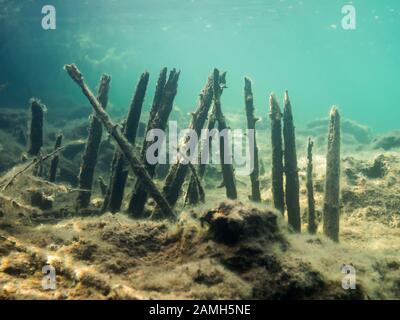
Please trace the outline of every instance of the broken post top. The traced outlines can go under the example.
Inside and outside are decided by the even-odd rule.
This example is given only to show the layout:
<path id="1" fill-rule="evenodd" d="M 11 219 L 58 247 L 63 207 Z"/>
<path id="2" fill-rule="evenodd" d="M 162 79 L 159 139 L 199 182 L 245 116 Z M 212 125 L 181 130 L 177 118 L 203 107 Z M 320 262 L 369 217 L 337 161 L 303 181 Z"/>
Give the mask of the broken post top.
<path id="1" fill-rule="evenodd" d="M 28 128 L 29 132 L 28 153 L 31 156 L 37 156 L 39 153 L 43 145 L 43 123 L 44 113 L 46 110 L 46 105 L 42 104 L 40 100 L 35 98 L 30 99 L 29 115 Z"/>
<path id="2" fill-rule="evenodd" d="M 56 139 L 55 145 L 54 149 L 59 149 L 57 148 L 61 147 L 63 137 L 63 133 L 61 131 L 57 134 Z"/>
<path id="3" fill-rule="evenodd" d="M 177 93 L 179 76 L 180 76 L 180 71 L 176 71 L 174 67 L 170 72 L 167 80 L 163 89 L 162 91 L 160 87 L 160 95 L 159 106 L 157 107 L 157 111 L 159 114 L 164 113 L 170 113 L 166 111 L 168 111 L 172 110 L 173 105 L 173 101 Z M 159 84 L 161 85 L 164 80 L 165 79 L 161 79 Z M 152 110 L 152 112 L 157 112 L 154 110 Z"/>
<path id="4" fill-rule="evenodd" d="M 40 108 L 42 112 L 46 111 L 46 106 L 42 103 L 40 99 L 36 98 L 31 98 L 29 101 L 30 105 L 32 109 L 35 108 Z"/>
<path id="5" fill-rule="evenodd" d="M 171 90 L 176 91 L 177 89 L 176 84 L 178 81 L 180 75 L 180 71 L 177 71 L 174 67 L 170 72 L 168 79 L 165 86 L 165 90 Z"/>
<path id="6" fill-rule="evenodd" d="M 331 140 L 338 137 L 340 134 L 340 117 L 339 112 L 336 106 L 333 106 L 330 112 L 329 118 L 330 116 L 329 133 L 329 140 Z"/>
<path id="7" fill-rule="evenodd" d="M 246 76 L 244 77 L 245 85 L 245 89 L 250 90 L 251 92 L 251 87 L 252 83 L 250 78 Z"/>
<path id="8" fill-rule="evenodd" d="M 249 129 L 255 129 L 255 125 L 258 120 L 259 122 L 259 118 L 254 117 L 255 106 L 254 108 L 254 98 L 252 90 L 252 83 L 250 78 L 246 77 L 244 78 L 245 84 L 244 88 L 245 108 L 247 119 L 247 124 Z"/>
<path id="9" fill-rule="evenodd" d="M 219 78 L 220 87 L 221 91 L 226 88 L 227 88 L 226 83 L 226 76 L 227 72 L 225 71 L 221 72 L 220 71 Z"/>
<path id="10" fill-rule="evenodd" d="M 73 80 L 80 86 L 84 84 L 83 80 L 85 79 L 75 64 L 66 64 L 65 66 L 64 64 L 64 68 L 68 73 Z"/>
<path id="11" fill-rule="evenodd" d="M 278 103 L 274 94 L 273 92 L 270 96 L 269 103 L 270 101 L 270 111 L 269 116 L 271 120 L 276 121 L 280 121 L 282 117 L 282 114 Z"/>
<path id="12" fill-rule="evenodd" d="M 293 118 L 292 115 L 292 110 L 291 103 L 289 97 L 287 89 L 284 94 L 284 118 Z"/>
<path id="13" fill-rule="evenodd" d="M 223 89 L 227 88 L 226 83 L 226 72 L 221 72 L 216 68 L 214 68 L 213 75 L 213 86 L 214 96 L 216 96 L 218 98 L 222 93 Z"/>
<path id="14" fill-rule="evenodd" d="M 334 106 L 331 108 L 330 115 L 331 120 L 339 120 L 340 118 L 339 112 L 336 106 Z"/>
<path id="15" fill-rule="evenodd" d="M 144 100 L 150 76 L 148 71 L 146 71 L 141 74 L 136 87 L 131 103 L 126 121 L 124 133 L 126 137 L 130 143 L 134 143 L 136 138 L 137 131 L 140 120 L 141 113 Z"/>
<path id="16" fill-rule="evenodd" d="M 244 78 L 245 84 L 244 90 L 245 92 L 245 100 L 246 104 L 249 103 L 253 104 L 253 102 L 252 84 L 250 78 L 246 77 Z M 254 110 L 254 107 L 253 108 Z"/>
<path id="17" fill-rule="evenodd" d="M 167 69 L 165 66 L 161 71 L 159 77 L 157 81 L 156 89 L 154 94 L 153 101 L 150 113 L 150 117 L 148 118 L 152 119 L 159 109 L 161 100 L 163 95 L 164 89 L 167 79 Z"/>
<path id="18" fill-rule="evenodd" d="M 107 103 L 108 99 L 108 94 L 110 85 L 111 77 L 111 76 L 107 74 L 103 74 L 101 78 L 99 87 L 98 91 L 99 93 L 98 98 L 99 102 L 103 104 L 106 100 Z M 107 105 L 103 105 L 104 110 L 106 106 Z"/>

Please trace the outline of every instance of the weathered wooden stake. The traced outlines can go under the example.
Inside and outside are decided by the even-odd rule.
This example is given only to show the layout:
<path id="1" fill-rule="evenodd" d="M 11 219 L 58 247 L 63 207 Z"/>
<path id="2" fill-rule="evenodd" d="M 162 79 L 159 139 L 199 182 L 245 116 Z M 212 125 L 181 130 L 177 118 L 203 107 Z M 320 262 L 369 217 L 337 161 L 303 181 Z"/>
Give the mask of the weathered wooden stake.
<path id="1" fill-rule="evenodd" d="M 315 234 L 317 230 L 317 227 L 315 213 L 315 204 L 313 184 L 313 157 L 312 150 L 314 144 L 310 137 L 308 139 L 307 154 L 307 175 L 306 180 L 307 195 L 308 205 L 308 232 L 311 234 Z"/>
<path id="2" fill-rule="evenodd" d="M 38 99 L 32 98 L 30 101 L 30 105 L 29 114 L 30 112 L 28 127 L 29 136 L 28 145 L 28 154 L 33 157 L 38 156 L 40 152 L 43 145 L 43 123 L 45 107 Z"/>
<path id="3" fill-rule="evenodd" d="M 274 206 L 278 210 L 283 214 L 285 210 L 284 199 L 283 176 L 283 162 L 282 139 L 282 127 L 281 123 L 282 115 L 278 102 L 276 100 L 275 96 L 271 93 L 270 100 L 270 114 L 269 114 L 271 121 L 271 134 L 272 156 L 272 189 Z"/>
<path id="4" fill-rule="evenodd" d="M 340 114 L 335 106 L 331 109 L 328 136 L 328 141 L 326 165 L 326 175 L 323 214 L 323 226 L 324 234 L 326 235 L 334 241 L 339 242 L 339 227 L 340 205 Z"/>
<path id="5" fill-rule="evenodd" d="M 215 111 L 216 119 L 218 123 L 218 130 L 220 134 L 220 154 L 221 166 L 223 178 L 224 185 L 226 189 L 226 194 L 229 199 L 237 199 L 237 193 L 233 165 L 231 160 L 232 156 L 230 153 L 230 147 L 226 148 L 225 146 L 229 146 L 230 141 L 228 140 L 228 136 L 223 137 L 222 132 L 228 129 L 225 118 L 222 112 L 221 103 L 221 96 L 223 89 L 222 84 L 220 80 L 220 74 L 218 69 L 214 69 L 214 80 L 213 84 L 214 98 Z"/>
<path id="6" fill-rule="evenodd" d="M 255 125 L 258 119 L 254 117 L 254 101 L 252 89 L 252 84 L 249 78 L 245 77 L 244 81 L 245 81 L 244 91 L 245 103 L 245 107 L 247 119 L 247 128 L 254 131 L 254 152 L 249 154 L 253 159 L 252 163 L 254 163 L 254 167 L 252 173 L 250 174 L 251 186 L 251 190 L 252 190 L 250 198 L 252 201 L 259 202 L 261 201 L 260 187 L 259 176 L 259 168 L 258 149 L 256 139 Z"/>
<path id="7" fill-rule="evenodd" d="M 77 209 L 89 207 L 92 190 L 95 168 L 97 163 L 98 153 L 102 138 L 103 127 L 101 122 L 94 112 L 91 116 L 89 131 L 86 146 L 82 158 L 78 179 L 79 191 L 76 202 Z M 104 74 L 101 78 L 97 98 L 104 110 L 107 106 L 108 102 L 108 94 L 110 86 L 111 76 Z"/>
<path id="8" fill-rule="evenodd" d="M 54 183 L 56 180 L 58 165 L 59 161 L 59 157 L 58 152 L 53 158 L 51 161 L 49 172 L 49 181 Z M 54 149 L 55 150 L 59 149 L 61 147 L 63 136 L 61 132 L 57 135 L 55 144 Z"/>
<path id="9" fill-rule="evenodd" d="M 295 127 L 293 121 L 292 109 L 287 90 L 285 91 L 284 100 L 283 128 L 284 146 L 284 156 L 285 168 L 284 168 L 286 179 L 285 181 L 286 185 L 285 197 L 288 216 L 288 222 L 295 232 L 301 232 L 301 218 L 300 211 L 299 188 L 299 181 L 297 161 L 297 157 L 295 135 Z"/>

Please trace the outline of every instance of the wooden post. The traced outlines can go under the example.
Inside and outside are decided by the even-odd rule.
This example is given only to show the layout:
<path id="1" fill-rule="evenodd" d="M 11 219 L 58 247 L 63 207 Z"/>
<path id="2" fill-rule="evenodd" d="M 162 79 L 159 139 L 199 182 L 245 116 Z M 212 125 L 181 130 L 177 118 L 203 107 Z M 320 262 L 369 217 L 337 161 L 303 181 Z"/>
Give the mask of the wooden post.
<path id="1" fill-rule="evenodd" d="M 235 179 L 234 175 L 233 164 L 225 161 L 227 159 L 233 158 L 229 151 L 229 147 L 225 149 L 225 146 L 229 146 L 230 141 L 229 141 L 227 136 L 222 137 L 221 132 L 228 129 L 224 116 L 222 112 L 221 103 L 221 96 L 223 88 L 220 81 L 220 74 L 218 69 L 214 69 L 214 81 L 213 85 L 214 97 L 215 113 L 218 124 L 218 128 L 220 135 L 220 154 L 221 166 L 223 178 L 224 185 L 226 189 L 226 194 L 229 199 L 237 199 L 237 193 Z"/>
<path id="2" fill-rule="evenodd" d="M 323 226 L 324 234 L 337 243 L 339 240 L 339 234 L 340 196 L 340 114 L 335 106 L 331 109 L 328 136 L 328 141 L 326 165 L 326 175 L 323 214 Z"/>
<path id="3" fill-rule="evenodd" d="M 282 139 L 282 129 L 281 124 L 282 114 L 278 103 L 275 97 L 272 93 L 270 99 L 270 114 L 269 114 L 271 121 L 271 134 L 272 156 L 272 189 L 274 206 L 278 210 L 283 214 L 285 210 L 284 199 L 283 176 L 283 162 Z"/>
<path id="4" fill-rule="evenodd" d="M 295 232 L 301 232 L 301 217 L 300 212 L 299 189 L 299 182 L 297 161 L 297 157 L 295 135 L 295 129 L 293 121 L 292 109 L 289 97 L 286 90 L 284 98 L 283 130 L 284 144 L 285 176 L 286 190 L 285 194 L 288 217 L 288 222 Z"/>
<path id="5" fill-rule="evenodd" d="M 254 101 L 252 89 L 252 84 L 249 78 L 245 77 L 244 81 L 245 81 L 244 91 L 245 103 L 245 107 L 247 119 L 247 128 L 254 131 L 254 153 L 249 154 L 253 159 L 252 163 L 254 163 L 254 167 L 252 173 L 250 174 L 251 186 L 251 190 L 252 190 L 250 198 L 252 201 L 259 202 L 261 201 L 260 187 L 259 178 L 259 168 L 258 149 L 256 141 L 255 125 L 258 119 L 254 117 Z"/>
<path id="6" fill-rule="evenodd" d="M 95 169 L 97 162 L 98 155 L 100 144 L 101 144 L 103 127 L 101 122 L 96 115 L 94 112 L 91 117 L 88 137 L 82 160 L 78 177 L 78 183 L 80 191 L 79 191 L 76 202 L 77 209 L 89 207 L 91 195 Z M 105 74 L 101 78 L 97 98 L 103 109 L 107 108 L 108 98 L 108 94 L 110 86 L 111 77 Z"/>
<path id="7" fill-rule="evenodd" d="M 53 183 L 56 181 L 57 172 L 59 160 L 59 157 L 58 152 L 57 155 L 56 153 L 51 161 L 49 172 L 49 181 Z M 59 149 L 61 147 L 63 136 L 61 132 L 57 135 L 54 149 L 54 151 Z"/>
<path id="8" fill-rule="evenodd" d="M 317 230 L 317 227 L 315 213 L 315 204 L 313 184 L 313 157 L 312 150 L 314 144 L 310 137 L 308 139 L 307 154 L 307 177 L 306 186 L 307 190 L 308 210 L 308 232 L 311 234 L 315 234 Z"/>
<path id="9" fill-rule="evenodd" d="M 40 152 L 43 145 L 43 123 L 45 107 L 38 99 L 32 98 L 30 101 L 30 105 L 29 114 L 30 112 L 28 127 L 29 136 L 28 147 L 28 154 L 33 157 L 38 156 Z"/>

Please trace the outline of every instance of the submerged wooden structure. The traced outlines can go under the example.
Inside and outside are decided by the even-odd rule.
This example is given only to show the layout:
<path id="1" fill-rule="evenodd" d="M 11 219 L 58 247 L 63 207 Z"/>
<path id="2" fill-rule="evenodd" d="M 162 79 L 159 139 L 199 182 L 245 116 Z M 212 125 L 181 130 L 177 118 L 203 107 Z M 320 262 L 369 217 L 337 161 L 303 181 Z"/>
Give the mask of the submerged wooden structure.
<path id="1" fill-rule="evenodd" d="M 184 154 L 178 151 L 177 162 L 171 165 L 164 181 L 155 181 L 157 164 L 150 164 L 146 158 L 146 152 L 152 142 L 145 137 L 154 129 L 166 130 L 177 92 L 180 72 L 173 68 L 169 73 L 166 67 L 162 69 L 158 78 L 143 142 L 139 154 L 136 150 L 136 138 L 150 76 L 148 72 L 142 73 L 136 87 L 127 117 L 122 127 L 111 119 L 106 110 L 110 86 L 111 77 L 107 75 L 102 76 L 96 97 L 85 82 L 83 76 L 76 66 L 72 64 L 64 66 L 67 73 L 78 86 L 93 108 L 93 113 L 90 119 L 89 132 L 79 172 L 79 186 L 76 201 L 77 213 L 90 206 L 96 165 L 104 127 L 117 146 L 115 150 L 110 172 L 110 180 L 107 186 L 102 177 L 97 177 L 101 193 L 104 198 L 102 212 L 108 211 L 115 213 L 126 209 L 122 207 L 129 170 L 135 177 L 126 210 L 132 218 L 176 218 L 175 207 L 181 194 L 184 193 L 184 206 L 193 206 L 204 202 L 207 194 L 203 186 L 206 169 L 206 164 L 193 165 Z M 300 194 L 300 186 L 297 162 L 296 137 L 291 103 L 287 90 L 284 96 L 282 113 L 275 95 L 271 94 L 269 101 L 269 115 L 271 126 L 271 183 L 272 197 L 275 208 L 283 214 L 287 211 L 287 218 L 290 229 L 301 233 Z M 329 124 L 325 189 L 323 208 L 323 232 L 334 241 L 339 241 L 340 185 L 340 117 L 337 108 L 332 107 Z M 229 128 L 222 110 L 221 96 L 226 86 L 226 73 L 215 68 L 208 78 L 200 95 L 197 109 L 192 113 L 188 127 L 200 137 L 202 129 L 211 130 L 217 128 L 219 133 Z M 30 105 L 28 153 L 32 158 L 23 169 L 17 172 L 2 188 L 7 188 L 16 177 L 33 167 L 41 167 L 44 161 L 51 159 L 48 175 L 48 181 L 55 183 L 59 159 L 63 136 L 60 132 L 57 136 L 52 153 L 42 156 L 43 138 L 43 116 L 45 108 L 38 99 L 32 99 Z M 254 131 L 254 152 L 251 156 L 255 168 L 250 174 L 251 190 L 250 201 L 262 202 L 260 182 L 259 151 L 255 137 L 256 123 L 254 100 L 251 81 L 247 76 L 244 80 L 244 100 L 247 128 Z M 229 148 L 224 148 L 229 142 L 227 137 L 220 134 L 219 153 L 221 164 L 222 185 L 225 189 L 227 198 L 234 200 L 238 198 L 234 166 L 232 162 L 225 162 L 231 157 Z M 307 228 L 312 235 L 317 232 L 317 223 L 313 185 L 313 141 L 309 138 L 307 148 L 307 167 L 306 184 L 308 209 Z M 210 146 L 209 141 L 197 141 L 200 150 L 199 159 L 208 154 Z M 185 150 L 190 141 L 190 136 L 184 138 L 179 150 Z M 154 204 L 150 210 L 146 210 L 147 198 L 153 198 Z M 181 191 L 187 181 L 186 192 Z"/>

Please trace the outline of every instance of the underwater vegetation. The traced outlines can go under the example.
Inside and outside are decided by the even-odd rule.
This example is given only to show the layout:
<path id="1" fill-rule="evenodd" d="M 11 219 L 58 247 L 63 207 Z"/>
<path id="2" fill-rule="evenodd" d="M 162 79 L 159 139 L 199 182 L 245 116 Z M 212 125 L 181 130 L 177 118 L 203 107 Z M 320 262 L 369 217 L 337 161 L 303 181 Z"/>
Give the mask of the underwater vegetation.
<path id="1" fill-rule="evenodd" d="M 255 136 L 250 155 L 255 167 L 247 176 L 238 175 L 234 163 L 225 162 L 232 150 L 226 147 L 231 136 L 217 136 L 219 164 L 191 163 L 185 150 L 198 148 L 198 159 L 210 154 L 212 135 L 195 141 L 188 134 L 179 141 L 177 161 L 169 164 L 149 163 L 147 155 L 157 139 L 149 134 L 155 129 L 167 131 L 178 88 L 180 70 L 163 68 L 159 74 L 149 114 L 145 116 L 142 112 L 150 77 L 147 71 L 140 75 L 125 119 L 114 120 L 107 111 L 112 84 L 111 76 L 103 74 L 95 95 L 76 65 L 67 63 L 64 70 L 92 107 L 91 117 L 78 125 L 52 128 L 44 119 L 53 111 L 37 99 L 30 99 L 28 113 L 18 117 L 3 111 L 0 117 L 1 135 L 15 137 L 15 149 L 10 154 L 20 154 L 18 159 L 1 158 L 9 163 L 0 179 L 0 298 L 113 299 L 354 299 L 400 297 L 396 247 L 391 246 L 399 235 L 400 218 L 394 212 L 390 219 L 382 212 L 378 194 L 391 180 L 391 187 L 397 184 L 400 165 L 397 156 L 378 155 L 371 163 L 349 156 L 357 137 L 370 134 L 369 129 L 349 120 L 341 118 L 337 107 L 333 106 L 327 119 L 318 120 L 302 130 L 296 130 L 289 93 L 285 90 L 282 111 L 274 93 L 269 98 L 268 126 L 258 129 L 251 78 L 244 77 L 243 125 Z M 226 72 L 214 69 L 207 78 L 187 127 L 200 137 L 203 129 L 223 131 L 238 125 L 233 116 L 223 112 L 223 93 L 227 86 Z M 44 265 L 53 265 L 57 271 L 57 290 L 44 292 L 40 287 L 41 270 Z M 343 290 L 340 265 L 360 267 L 355 290 Z M 384 233 L 387 238 L 374 245 L 383 249 L 378 256 L 372 247 L 360 251 L 360 246 L 368 237 L 366 230 L 375 224 L 376 240 Z M 27 135 L 6 126 L 11 121 L 28 122 Z M 359 143 L 360 152 L 368 153 L 377 140 L 371 139 Z M 394 197 L 390 211 L 395 209 L 400 199 Z M 385 281 L 383 293 L 379 281 Z M 320 134 L 321 123 L 326 131 Z"/>

